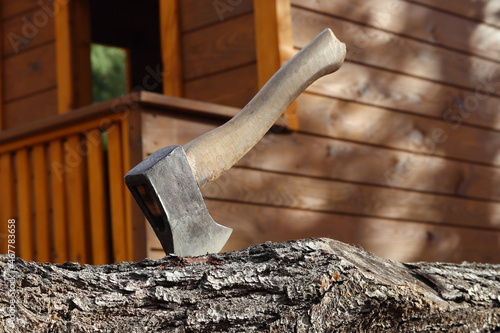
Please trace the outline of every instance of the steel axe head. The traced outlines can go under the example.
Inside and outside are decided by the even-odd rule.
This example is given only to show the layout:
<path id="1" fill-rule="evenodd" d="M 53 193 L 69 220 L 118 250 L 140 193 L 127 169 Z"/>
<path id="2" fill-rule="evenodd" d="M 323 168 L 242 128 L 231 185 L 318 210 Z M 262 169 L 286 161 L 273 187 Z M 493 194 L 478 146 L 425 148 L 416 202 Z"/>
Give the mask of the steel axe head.
<path id="1" fill-rule="evenodd" d="M 232 229 L 216 223 L 211 217 L 205 204 L 197 182 L 192 172 L 184 149 L 180 146 L 169 146 L 155 152 L 127 173 L 125 177 L 125 181 L 132 194 L 150 223 L 161 243 L 165 253 L 174 253 L 181 256 L 197 256 L 220 251 L 232 233 Z"/>
<path id="2" fill-rule="evenodd" d="M 338 69 L 344 61 L 346 51 L 345 44 L 338 41 L 330 29 L 326 29 L 284 65 L 262 88 L 256 95 L 238 114 L 225 124 L 195 139 L 184 146 L 172 146 L 161 149 L 151 155 L 126 174 L 125 182 L 152 226 L 166 253 L 173 253 L 183 256 L 201 255 L 219 251 L 225 244 L 233 229 L 218 225 L 211 217 L 204 203 L 200 188 L 217 178 L 230 168 L 262 138 L 292 101 L 315 80 Z"/>

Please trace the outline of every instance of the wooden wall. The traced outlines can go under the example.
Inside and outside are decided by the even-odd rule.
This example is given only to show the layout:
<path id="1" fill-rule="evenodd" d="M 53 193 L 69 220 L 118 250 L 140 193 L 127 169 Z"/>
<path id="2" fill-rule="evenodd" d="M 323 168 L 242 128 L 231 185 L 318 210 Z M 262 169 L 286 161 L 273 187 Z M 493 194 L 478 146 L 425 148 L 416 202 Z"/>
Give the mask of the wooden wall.
<path id="1" fill-rule="evenodd" d="M 316 83 L 299 99 L 301 132 L 330 139 L 334 146 L 340 144 L 342 148 L 334 149 L 332 168 L 352 168 L 344 175 L 329 174 L 335 179 L 358 184 L 355 196 L 359 206 L 352 209 L 345 203 L 339 212 L 384 218 L 403 230 L 414 225 L 413 238 L 422 238 L 419 243 L 406 242 L 405 250 L 414 253 L 404 260 L 469 260 L 498 261 L 500 208 L 499 199 L 500 172 L 499 167 L 500 129 L 498 80 L 500 73 L 498 36 L 500 21 L 493 25 L 487 2 L 456 1 L 440 8 L 428 7 L 429 1 L 346 1 L 318 2 L 306 0 L 293 0 L 292 14 L 294 46 L 300 48 L 325 27 L 330 27 L 348 46 L 347 62 L 338 73 Z M 483 23 L 480 14 L 491 19 L 489 23 Z"/>
<path id="2" fill-rule="evenodd" d="M 183 97 L 198 100 L 239 107 L 243 107 L 257 91 L 257 76 L 255 46 L 253 4 L 252 0 L 232 1 L 214 1 L 182 0 L 180 2 L 182 53 L 184 90 Z"/>
<path id="3" fill-rule="evenodd" d="M 297 51 L 327 26 L 349 47 L 347 61 L 338 72 L 315 83 L 298 100 L 299 130 L 292 133 L 269 133 L 236 167 L 203 191 L 215 221 L 236 229 L 225 250 L 236 249 L 267 240 L 280 241 L 294 238 L 326 236 L 359 245 L 384 257 L 406 261 L 421 260 L 444 261 L 500 261 L 500 151 L 499 81 L 500 23 L 495 15 L 494 1 L 447 1 L 437 4 L 424 0 L 406 1 L 364 0 L 334 1 L 292 0 L 293 43 Z M 205 22 L 191 12 L 189 17 L 196 25 L 183 16 L 183 49 L 186 97 L 237 106 L 249 99 L 255 90 L 242 92 L 235 88 L 249 77 L 248 85 L 256 75 L 249 33 L 243 33 L 250 24 L 251 7 L 237 7 L 230 13 L 236 17 L 217 21 L 211 2 L 207 1 L 206 8 L 201 5 L 196 8 L 212 18 Z M 183 144 L 221 123 L 213 120 L 151 113 L 144 116 L 145 154 L 172 143 Z M 158 245 L 152 244 L 150 255 L 155 255 Z M 151 129 L 160 126 L 161 133 Z"/>
<path id="4" fill-rule="evenodd" d="M 11 128 L 30 121 L 38 120 L 57 113 L 57 95 L 55 41 L 53 13 L 53 9 L 49 1 L 34 1 L 2 0 L 0 4 L 2 39 L 2 63 L 1 78 L 3 87 L 2 96 L 3 115 L 2 120 L 3 129 Z"/>
<path id="5" fill-rule="evenodd" d="M 293 132 L 271 132 L 232 170 L 203 191 L 208 205 L 216 221 L 236 229 L 226 250 L 237 249 L 267 240 L 280 241 L 294 238 L 326 236 L 359 245 L 384 257 L 400 260 L 500 261 L 500 91 L 500 22 L 497 14 L 499 7 L 496 1 L 446 0 L 438 2 L 427 0 L 345 0 L 333 1 L 291 0 L 291 20 L 293 43 L 296 52 L 327 26 L 349 47 L 347 61 L 338 72 L 315 83 L 297 100 L 298 130 Z M 258 90 L 255 24 L 253 1 L 181 0 L 180 17 L 183 97 L 242 108 Z M 2 0 L 0 4 L 2 39 L 1 91 L 2 129 L 15 127 L 28 120 L 33 121 L 58 113 L 54 25 L 47 2 L 27 0 Z M 223 121 L 201 116 L 182 116 L 160 110 L 143 114 L 142 134 L 145 155 L 169 144 L 182 144 L 219 125 Z M 150 237 L 150 256 L 161 256 L 158 244 Z"/>

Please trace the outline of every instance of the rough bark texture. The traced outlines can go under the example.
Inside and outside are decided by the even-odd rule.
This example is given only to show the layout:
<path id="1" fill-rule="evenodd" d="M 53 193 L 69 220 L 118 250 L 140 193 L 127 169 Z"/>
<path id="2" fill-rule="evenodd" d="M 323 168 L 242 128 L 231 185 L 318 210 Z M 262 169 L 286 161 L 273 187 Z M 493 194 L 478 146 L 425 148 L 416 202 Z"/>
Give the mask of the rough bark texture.
<path id="1" fill-rule="evenodd" d="M 500 331 L 500 265 L 472 264 L 419 263 L 405 264 L 379 258 L 358 248 L 331 239 L 309 239 L 282 243 L 266 243 L 240 251 L 196 258 L 183 258 L 168 256 L 161 260 L 145 260 L 135 263 L 126 262 L 102 266 L 80 265 L 76 263 L 54 264 L 43 264 L 16 259 L 12 265 L 6 257 L 0 259 L 0 268 L 2 273 L 0 303 L 0 332 L 156 332 L 163 331 L 184 332 L 188 331 L 227 332 L 354 332 L 359 331 L 382 332 L 427 332 L 436 330 L 446 332 L 483 332 Z"/>

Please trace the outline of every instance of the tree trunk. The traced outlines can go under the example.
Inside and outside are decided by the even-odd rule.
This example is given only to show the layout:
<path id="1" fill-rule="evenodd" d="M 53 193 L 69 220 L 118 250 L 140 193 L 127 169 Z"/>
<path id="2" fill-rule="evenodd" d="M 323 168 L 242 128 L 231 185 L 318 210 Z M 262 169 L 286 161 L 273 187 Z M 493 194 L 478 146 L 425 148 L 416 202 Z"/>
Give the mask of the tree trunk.
<path id="1" fill-rule="evenodd" d="M 183 332 L 187 331 L 226 332 L 353 332 L 357 331 L 382 332 L 427 332 L 431 331 L 482 332 L 500 331 L 500 265 L 474 264 L 417 263 L 405 264 L 379 258 L 358 248 L 331 239 L 308 239 L 281 243 L 265 243 L 240 251 L 194 258 L 166 257 L 160 260 L 145 260 L 135 263 L 128 262 L 99 266 L 80 265 L 76 263 L 44 264 L 3 257 L 0 261 L 0 269 L 2 273 L 0 303 L 0 332 L 151 332 L 164 331 Z"/>

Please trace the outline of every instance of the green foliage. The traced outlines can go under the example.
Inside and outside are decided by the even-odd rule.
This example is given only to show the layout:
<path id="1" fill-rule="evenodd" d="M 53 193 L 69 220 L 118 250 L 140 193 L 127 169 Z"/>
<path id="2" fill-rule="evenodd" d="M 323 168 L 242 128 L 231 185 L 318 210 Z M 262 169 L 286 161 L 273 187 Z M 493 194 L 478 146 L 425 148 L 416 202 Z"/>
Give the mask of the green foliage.
<path id="1" fill-rule="evenodd" d="M 120 48 L 96 44 L 92 44 L 91 49 L 92 81 L 93 100 L 95 103 L 105 101 L 123 95 L 127 93 L 126 88 L 127 77 L 126 64 L 126 52 Z"/>

